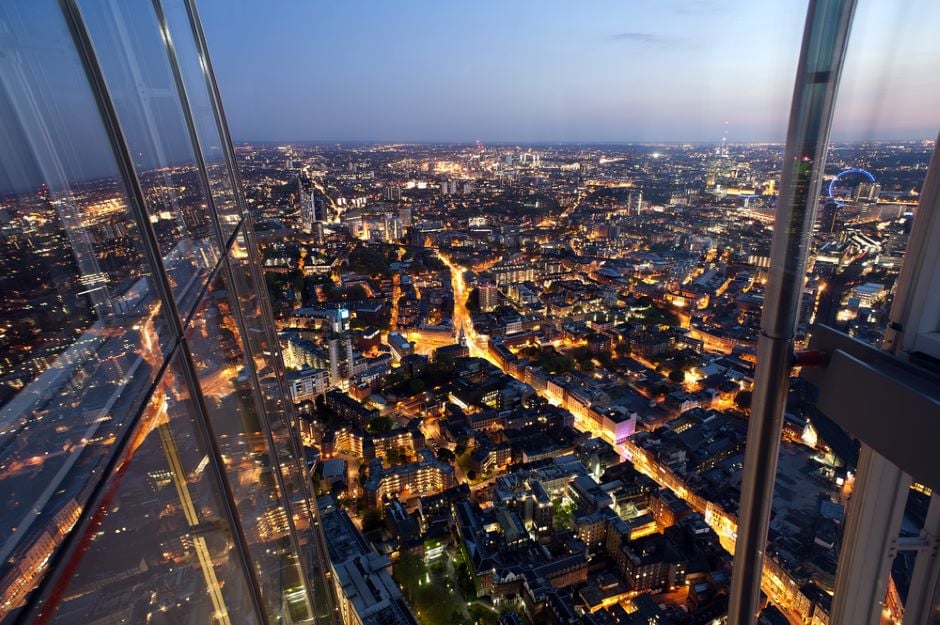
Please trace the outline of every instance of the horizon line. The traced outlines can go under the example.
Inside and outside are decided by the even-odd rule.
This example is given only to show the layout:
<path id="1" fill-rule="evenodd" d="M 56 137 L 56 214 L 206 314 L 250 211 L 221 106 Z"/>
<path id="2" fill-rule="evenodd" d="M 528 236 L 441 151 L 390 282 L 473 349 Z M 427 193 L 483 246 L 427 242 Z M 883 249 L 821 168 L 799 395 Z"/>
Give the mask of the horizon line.
<path id="1" fill-rule="evenodd" d="M 598 140 L 581 140 L 561 141 L 539 140 L 514 141 L 512 140 L 486 141 L 478 139 L 470 140 L 383 140 L 361 139 L 300 139 L 288 140 L 266 139 L 235 139 L 234 144 L 241 145 L 363 145 L 388 146 L 392 145 L 413 146 L 473 146 L 477 144 L 495 146 L 680 146 L 684 145 L 703 146 L 721 145 L 722 141 L 696 140 L 626 140 L 620 141 Z M 936 136 L 915 137 L 873 138 L 849 140 L 830 140 L 828 145 L 851 145 L 893 143 L 931 143 L 936 140 Z M 724 144 L 730 146 L 741 145 L 785 145 L 786 140 L 757 140 L 728 141 Z"/>

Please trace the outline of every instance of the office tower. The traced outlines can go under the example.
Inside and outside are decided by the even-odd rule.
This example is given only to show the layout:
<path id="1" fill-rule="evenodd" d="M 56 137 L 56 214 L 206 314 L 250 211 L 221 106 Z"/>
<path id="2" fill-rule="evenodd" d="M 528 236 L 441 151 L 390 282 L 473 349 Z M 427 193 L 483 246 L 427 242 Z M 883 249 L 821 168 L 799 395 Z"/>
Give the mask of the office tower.
<path id="1" fill-rule="evenodd" d="M 298 181 L 299 191 L 298 196 L 299 200 L 301 223 L 301 229 L 306 232 L 310 232 L 313 224 L 316 220 L 316 210 L 315 193 L 306 189 L 302 178 L 298 177 Z"/>
<path id="2" fill-rule="evenodd" d="M 301 221 L 300 228 L 305 233 L 314 235 L 315 241 L 322 244 L 324 233 L 324 224 L 326 221 L 326 206 L 322 198 L 318 198 L 314 190 L 307 191 L 302 178 L 298 176 L 298 183 L 299 189 L 298 194 L 300 206 L 300 217 Z"/>
<path id="3" fill-rule="evenodd" d="M 627 201 L 627 215 L 639 215 L 643 210 L 645 206 L 642 191 L 631 191 L 628 196 Z"/>
<path id="4" fill-rule="evenodd" d="M 342 308 L 329 311 L 331 335 L 328 341 L 328 348 L 331 384 L 335 385 L 344 383 L 352 373 L 352 366 L 354 354 L 350 332 L 350 315 L 348 309 Z"/>
<path id="5" fill-rule="evenodd" d="M 398 215 L 390 214 L 391 213 L 385 215 L 384 223 L 385 239 L 389 243 L 394 243 L 400 241 L 403 235 L 403 224 L 401 219 Z"/>
<path id="6" fill-rule="evenodd" d="M 197 13 L 189 0 L 116 3 L 103 7 L 68 1 L 0 4 L 0 31 L 5 33 L 0 65 L 0 129 L 5 145 L 0 163 L 2 322 L 0 377 L 0 555 L 0 622 L 93 623 L 332 623 L 332 601 L 324 577 L 328 567 L 293 411 L 289 401 L 251 225 Z"/>
<path id="7" fill-rule="evenodd" d="M 322 200 L 318 200 L 314 194 L 311 194 L 311 201 L 313 216 L 313 220 L 310 226 L 310 234 L 314 235 L 314 240 L 317 244 L 322 245 L 325 237 L 324 225 L 326 220 L 325 211 L 325 205 Z"/>

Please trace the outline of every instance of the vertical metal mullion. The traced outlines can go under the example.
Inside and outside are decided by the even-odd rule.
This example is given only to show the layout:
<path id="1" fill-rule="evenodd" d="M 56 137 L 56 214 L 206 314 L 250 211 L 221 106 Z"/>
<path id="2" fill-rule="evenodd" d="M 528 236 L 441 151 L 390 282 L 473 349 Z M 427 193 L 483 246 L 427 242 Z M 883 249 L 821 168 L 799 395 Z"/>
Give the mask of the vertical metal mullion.
<path id="1" fill-rule="evenodd" d="M 294 549 L 298 556 L 302 568 L 303 558 L 292 514 L 292 507 L 288 498 L 276 445 L 271 430 L 258 375 L 252 355 L 247 325 L 239 305 L 239 298 L 229 258 L 228 241 L 222 232 L 209 178 L 188 95 L 166 17 L 161 0 L 151 0 L 162 32 L 169 62 L 173 75 L 197 164 L 201 182 L 204 188 L 214 231 L 222 251 L 221 268 L 234 298 L 233 314 L 243 338 L 247 366 L 252 380 L 262 431 L 269 446 L 275 475 L 281 495 L 281 500 L 287 514 L 289 534 Z M 300 570 L 301 582 L 305 589 L 309 612 L 313 615 L 313 598 L 305 573 Z M 230 178 L 233 194 L 238 182 Z M 238 235 L 237 226 L 232 241 Z M 244 219 L 240 227 L 244 228 Z"/>
<path id="2" fill-rule="evenodd" d="M 820 180 L 823 173 L 834 105 L 855 7 L 855 0 L 810 0 L 806 20 L 790 112 L 771 252 L 771 266 L 762 313 L 753 403 L 748 426 L 740 501 L 740 511 L 729 602 L 729 624 L 734 625 L 752 625 L 757 621 L 765 552 L 773 499 L 773 494 L 799 305 L 805 277 L 810 235 L 814 221 Z"/>
<path id="3" fill-rule="evenodd" d="M 212 192 L 211 182 L 209 178 L 201 143 L 199 139 L 188 95 L 164 10 L 160 0 L 152 0 L 153 7 L 164 42 L 169 63 L 192 147 L 200 180 L 203 187 L 212 223 L 213 230 L 217 238 L 221 255 L 224 256 L 228 241 L 222 234 L 217 210 Z"/>
<path id="4" fill-rule="evenodd" d="M 233 191 L 238 208 L 244 215 L 248 214 L 247 205 L 243 193 L 241 178 L 235 158 L 234 148 L 221 100 L 221 96 L 215 79 L 201 22 L 193 0 L 181 0 L 185 3 L 198 52 L 202 60 L 205 79 L 210 97 L 213 112 L 223 145 L 221 147 L 233 183 Z"/>
<path id="5" fill-rule="evenodd" d="M 239 562 L 246 577 L 253 607 L 260 622 L 266 625 L 268 621 L 261 599 L 260 586 L 248 556 L 248 548 L 242 525 L 235 511 L 235 501 L 225 476 L 221 456 L 196 375 L 192 356 L 184 339 L 179 313 L 165 269 L 156 236 L 147 213 L 145 196 L 134 166 L 133 159 L 108 87 L 96 55 L 91 38 L 76 0 L 60 0 L 60 4 L 79 53 L 107 132 L 122 180 L 128 194 L 130 209 L 140 230 L 144 254 L 151 269 L 151 279 L 160 301 L 174 342 L 180 346 L 182 355 L 182 372 L 196 407 L 196 424 L 207 448 L 208 466 L 217 486 L 223 495 L 223 513 L 231 529 Z"/>
<path id="6" fill-rule="evenodd" d="M 205 80 L 210 97 L 212 109 L 220 136 L 224 157 L 233 185 L 233 193 L 239 210 L 244 217 L 242 225 L 248 235 L 249 256 L 254 241 L 250 227 L 250 216 L 243 192 L 241 178 L 235 157 L 234 147 L 222 105 L 220 92 L 216 81 L 199 15 L 193 0 L 182 0 L 185 4 L 198 53 L 201 58 Z M 325 576 L 329 566 L 325 537 L 318 519 L 318 512 L 304 474 L 302 487 L 309 511 L 312 516 L 313 532 L 317 542 L 316 553 L 321 574 Z M 324 577 L 323 582 L 331 621 L 336 622 L 336 608 L 331 586 Z M 312 595 L 311 583 L 308 577 L 311 569 L 306 565 L 303 574 L 308 592 L 308 597 L 315 609 L 316 605 Z M 262 302 L 262 312 L 267 315 L 266 319 L 274 319 L 270 309 L 265 309 Z M 297 462 L 303 463 L 304 459 L 301 452 L 297 451 Z M 259 289 L 263 288 L 264 282 L 256 279 Z M 277 343 L 276 335 L 271 343 L 273 350 Z M 297 435 L 297 428 L 295 424 L 292 438 Z M 300 550 L 300 555 L 302 563 L 305 555 Z M 293 406 L 286 406 L 290 411 Z M 296 439 L 294 445 L 297 450 Z M 303 471 L 304 465 L 299 468 Z"/>
<path id="7" fill-rule="evenodd" d="M 245 365 L 250 375 L 253 393 L 259 414 L 259 421 L 264 436 L 270 450 L 270 458 L 280 494 L 280 499 L 285 510 L 288 523 L 290 539 L 299 559 L 301 582 L 304 586 L 311 615 L 313 615 L 314 598 L 304 570 L 304 559 L 293 518 L 293 510 L 285 485 L 281 461 L 271 429 L 269 415 L 261 388 L 261 384 L 249 339 L 248 328 L 241 310 L 238 291 L 227 253 L 222 260 L 225 278 L 228 283 L 233 311 L 233 316 L 241 334 L 245 358 Z"/>
<path id="8" fill-rule="evenodd" d="M 291 430 L 291 442 L 295 455 L 301 463 L 301 488 L 308 512 L 311 516 L 312 534 L 314 541 L 316 567 L 322 576 L 330 569 L 328 549 L 319 519 L 319 512 L 306 469 L 306 461 L 300 440 L 299 418 L 289 400 L 289 395 L 280 376 L 279 371 L 275 371 L 279 385 L 285 395 L 286 426 Z M 257 275 L 260 271 L 260 262 L 253 238 L 251 215 L 247 215 L 244 221 L 248 238 L 248 252 L 252 260 L 250 266 L 254 273 L 254 279 L 258 287 L 258 296 L 267 319 L 273 319 L 273 312 L 270 307 L 263 277 Z M 274 334 L 269 340 L 273 358 L 282 359 L 278 339 L 272 328 L 269 334 Z M 332 617 L 335 612 L 335 606 L 330 589 L 326 587 L 327 608 Z"/>
<path id="9" fill-rule="evenodd" d="M 294 452 L 299 462 L 305 462 L 299 438 L 300 434 L 299 421 L 289 399 L 289 391 L 281 374 L 282 370 L 278 368 L 278 363 L 283 363 L 283 356 L 280 350 L 279 340 L 276 332 L 272 326 L 265 324 L 269 346 L 275 366 L 275 377 L 285 401 L 286 420 L 285 424 L 292 433 L 291 441 Z M 274 320 L 273 310 L 268 299 L 264 278 L 260 270 L 261 262 L 254 236 L 252 226 L 252 219 L 249 214 L 244 221 L 247 253 L 249 254 L 249 267 L 252 273 L 252 278 L 257 286 L 257 294 L 262 315 L 265 319 Z M 304 494 L 308 501 L 308 507 L 312 507 L 312 498 L 308 491 L 306 477 L 303 481 Z"/>
<path id="10" fill-rule="evenodd" d="M 307 504 L 313 515 L 316 511 L 314 498 L 308 484 L 305 469 L 305 459 L 300 438 L 299 418 L 290 399 L 289 389 L 287 388 L 282 369 L 276 369 L 275 374 L 277 381 L 285 400 L 285 424 L 292 433 L 291 440 L 295 455 L 302 464 L 301 468 L 303 476 L 302 486 Z M 248 240 L 248 252 L 252 259 L 250 266 L 254 273 L 253 277 L 258 287 L 259 302 L 266 319 L 274 319 L 273 310 L 267 297 L 266 284 L 260 270 L 261 264 L 252 229 L 252 220 L 249 214 L 245 221 Z M 277 334 L 272 327 L 268 329 L 270 350 L 276 363 L 284 363 Z"/>
<path id="11" fill-rule="evenodd" d="M 243 230 L 247 243 L 246 247 L 250 258 L 249 266 L 254 280 L 258 287 L 259 306 L 266 319 L 273 319 L 273 312 L 263 290 L 259 287 L 264 284 L 263 277 L 258 272 L 260 262 L 255 246 L 255 242 L 251 219 L 243 193 L 242 184 L 227 123 L 222 106 L 220 94 L 216 84 L 197 11 L 189 0 L 183 0 L 186 5 L 197 49 L 204 62 L 204 74 L 212 108 L 220 138 L 227 169 L 229 173 L 236 204 L 244 217 Z M 269 337 L 268 341 L 274 356 L 280 356 L 276 333 L 265 324 L 265 330 Z M 286 390 L 279 376 L 277 377 L 283 394 Z M 154 0 L 155 4 L 161 0 Z"/>

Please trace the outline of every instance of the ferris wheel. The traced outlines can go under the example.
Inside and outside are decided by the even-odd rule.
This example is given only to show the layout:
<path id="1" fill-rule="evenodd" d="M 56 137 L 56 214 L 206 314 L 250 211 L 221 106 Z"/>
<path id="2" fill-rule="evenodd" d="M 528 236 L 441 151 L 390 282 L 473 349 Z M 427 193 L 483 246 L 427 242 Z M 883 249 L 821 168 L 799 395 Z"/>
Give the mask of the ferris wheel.
<path id="1" fill-rule="evenodd" d="M 871 183 L 875 182 L 874 176 L 866 170 L 859 168 L 851 168 L 843 171 L 836 175 L 831 181 L 828 187 L 828 196 L 830 200 L 839 204 L 844 204 L 841 201 L 836 199 L 834 195 L 838 182 L 844 178 L 853 175 L 857 175 L 865 177 Z"/>

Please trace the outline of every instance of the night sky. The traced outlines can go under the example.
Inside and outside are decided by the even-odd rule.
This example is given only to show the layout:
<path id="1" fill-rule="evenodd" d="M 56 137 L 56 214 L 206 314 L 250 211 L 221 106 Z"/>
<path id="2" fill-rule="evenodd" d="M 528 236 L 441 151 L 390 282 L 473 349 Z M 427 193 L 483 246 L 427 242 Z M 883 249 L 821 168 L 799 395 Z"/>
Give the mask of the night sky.
<path id="1" fill-rule="evenodd" d="M 514 1 L 444 2 L 406 0 L 393 2 L 268 0 L 199 0 L 199 6 L 235 140 L 304 141 L 491 141 L 530 142 L 719 141 L 726 132 L 729 141 L 783 140 L 806 7 L 800 0 Z M 931 138 L 937 133 L 940 107 L 940 45 L 933 29 L 940 20 L 940 4 L 934 0 L 860 0 L 833 138 L 837 140 Z"/>
<path id="2" fill-rule="evenodd" d="M 783 141 L 806 6 L 801 0 L 511 0 L 467 2 L 326 0 L 197 0 L 233 136 L 236 141 L 497 142 L 711 142 Z M 11 34 L 10 53 L 0 60 L 0 140 L 6 148 L 0 159 L 0 191 L 114 175 L 116 167 L 80 63 L 56 0 L 36 0 L 0 6 L 0 30 Z M 935 138 L 940 123 L 940 40 L 932 30 L 940 21 L 938 0 L 860 0 L 833 131 L 834 141 Z M 80 3 L 136 163 L 144 168 L 193 160 L 151 3 Z M 187 23 L 179 1 L 167 1 L 169 19 Z M 180 58 L 192 61 L 182 30 L 176 30 Z M 148 86 L 147 110 L 142 109 L 137 84 Z M 58 154 L 58 165 L 42 156 Z"/>

